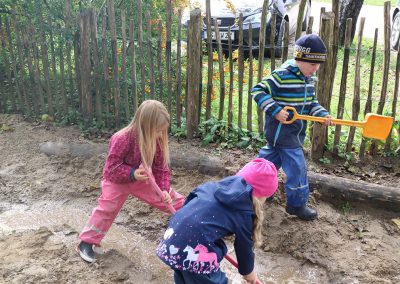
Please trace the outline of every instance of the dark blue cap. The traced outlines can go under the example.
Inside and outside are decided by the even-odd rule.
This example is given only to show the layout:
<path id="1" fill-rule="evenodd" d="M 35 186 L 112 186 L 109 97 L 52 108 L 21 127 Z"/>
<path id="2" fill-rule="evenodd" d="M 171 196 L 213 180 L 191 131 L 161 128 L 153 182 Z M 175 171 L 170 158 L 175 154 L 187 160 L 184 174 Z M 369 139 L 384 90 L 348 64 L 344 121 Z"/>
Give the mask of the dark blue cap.
<path id="1" fill-rule="evenodd" d="M 296 60 L 313 63 L 325 63 L 327 55 L 327 50 L 325 44 L 319 36 L 315 34 L 308 34 L 299 38 L 295 43 L 294 58 Z"/>

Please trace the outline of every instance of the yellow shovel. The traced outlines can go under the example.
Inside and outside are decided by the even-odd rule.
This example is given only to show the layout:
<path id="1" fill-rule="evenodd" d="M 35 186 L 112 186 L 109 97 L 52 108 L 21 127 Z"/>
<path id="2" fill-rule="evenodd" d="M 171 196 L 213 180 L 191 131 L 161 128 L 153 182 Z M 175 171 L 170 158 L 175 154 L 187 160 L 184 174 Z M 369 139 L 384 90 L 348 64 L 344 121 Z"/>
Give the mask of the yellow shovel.
<path id="1" fill-rule="evenodd" d="M 375 114 L 369 113 L 365 117 L 365 121 L 357 121 L 337 119 L 332 118 L 331 121 L 336 124 L 349 126 L 353 126 L 362 128 L 362 134 L 364 137 L 377 139 L 381 140 L 385 140 L 389 134 L 392 127 L 394 118 L 392 117 Z M 324 123 L 327 119 L 323 117 L 320 117 L 305 115 L 298 114 L 295 108 L 289 106 L 285 106 L 284 110 L 289 111 L 287 110 L 293 111 L 293 117 L 289 120 L 282 123 L 285 124 L 290 124 L 299 119 L 303 120 L 320 122 Z"/>

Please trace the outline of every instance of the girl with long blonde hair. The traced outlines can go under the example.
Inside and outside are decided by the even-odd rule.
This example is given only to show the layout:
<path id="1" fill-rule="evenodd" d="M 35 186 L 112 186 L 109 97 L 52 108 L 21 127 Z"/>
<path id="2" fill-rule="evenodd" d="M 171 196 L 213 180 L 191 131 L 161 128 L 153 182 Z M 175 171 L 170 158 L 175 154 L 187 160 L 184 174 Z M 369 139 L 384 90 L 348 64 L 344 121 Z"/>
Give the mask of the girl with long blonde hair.
<path id="1" fill-rule="evenodd" d="M 164 212 L 169 213 L 169 204 L 177 210 L 181 208 L 185 198 L 170 187 L 169 149 L 168 142 L 169 115 L 165 107 L 161 102 L 154 100 L 146 100 L 141 104 L 129 125 L 115 133 L 110 140 L 108 154 L 103 171 L 103 175 L 101 184 L 102 192 L 97 205 L 79 237 L 81 241 L 78 247 L 79 254 L 86 262 L 95 262 L 95 255 L 93 249 L 93 245 L 99 246 L 129 195 L 132 195 Z M 149 174 L 154 176 L 155 181 L 162 192 L 162 199 L 158 194 L 156 190 L 147 179 L 151 178 Z"/>

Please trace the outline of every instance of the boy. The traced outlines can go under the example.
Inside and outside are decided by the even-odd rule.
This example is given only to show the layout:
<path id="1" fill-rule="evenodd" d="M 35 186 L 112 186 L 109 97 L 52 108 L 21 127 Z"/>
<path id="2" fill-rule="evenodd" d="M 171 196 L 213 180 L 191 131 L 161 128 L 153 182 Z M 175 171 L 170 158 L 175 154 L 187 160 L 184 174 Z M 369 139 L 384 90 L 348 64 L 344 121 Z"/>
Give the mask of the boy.
<path id="1" fill-rule="evenodd" d="M 260 151 L 258 156 L 274 163 L 277 169 L 282 167 L 287 177 L 285 185 L 285 191 L 287 199 L 286 212 L 290 214 L 295 215 L 304 220 L 314 220 L 317 216 L 317 211 L 307 206 L 309 194 L 309 189 L 306 164 L 302 147 L 304 141 L 307 126 L 306 121 L 297 120 L 291 124 L 281 124 L 289 118 L 290 113 L 282 109 L 286 106 L 295 107 L 298 113 L 328 118 L 325 124 L 332 125 L 328 111 L 318 103 L 314 90 L 314 81 L 312 76 L 325 61 L 327 51 L 324 43 L 320 37 L 314 34 L 301 36 L 295 43 L 294 59 L 288 60 L 279 68 L 273 71 L 271 75 L 265 78 L 252 89 L 251 93 L 256 103 L 265 113 L 265 125 L 264 130 L 267 140 L 267 144 Z"/>

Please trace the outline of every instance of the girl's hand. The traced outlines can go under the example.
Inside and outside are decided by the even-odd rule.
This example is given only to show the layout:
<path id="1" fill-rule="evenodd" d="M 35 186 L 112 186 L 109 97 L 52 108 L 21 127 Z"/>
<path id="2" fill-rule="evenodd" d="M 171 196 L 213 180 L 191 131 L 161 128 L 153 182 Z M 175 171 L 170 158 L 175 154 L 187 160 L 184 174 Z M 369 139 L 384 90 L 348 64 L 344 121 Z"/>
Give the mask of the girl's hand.
<path id="1" fill-rule="evenodd" d="M 257 275 L 254 269 L 250 274 L 246 275 L 243 276 L 243 277 L 247 282 L 252 284 L 256 284 L 257 280 L 258 280 Z M 260 281 L 259 283 L 261 283 Z"/>
<path id="2" fill-rule="evenodd" d="M 275 115 L 275 119 L 276 119 L 281 122 L 285 122 L 289 116 L 289 113 L 286 111 L 282 109 L 280 112 Z"/>
<path id="3" fill-rule="evenodd" d="M 134 175 L 135 179 L 138 181 L 143 181 L 148 179 L 148 175 L 147 177 L 146 172 L 144 168 L 143 167 L 139 167 L 139 168 L 135 170 Z"/>
<path id="4" fill-rule="evenodd" d="M 163 197 L 162 196 L 162 201 L 165 203 L 169 203 L 169 205 L 172 201 L 172 199 L 170 195 L 167 191 L 162 191 Z"/>
<path id="5" fill-rule="evenodd" d="M 335 125 L 334 121 L 333 123 L 332 121 L 332 117 L 331 115 L 327 115 L 325 116 L 326 120 L 324 123 L 324 125 L 331 126 Z"/>

